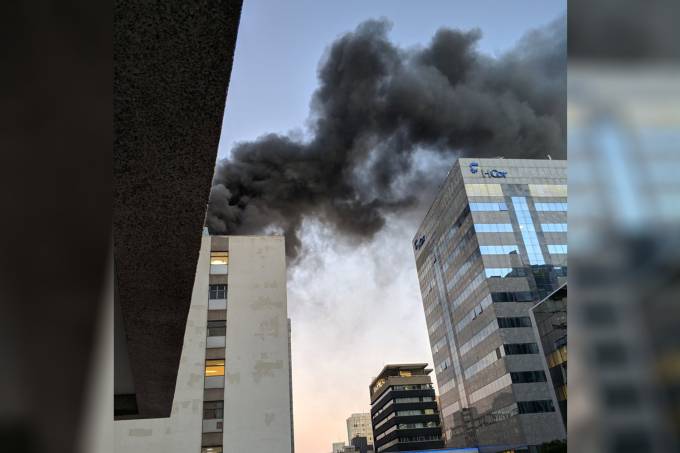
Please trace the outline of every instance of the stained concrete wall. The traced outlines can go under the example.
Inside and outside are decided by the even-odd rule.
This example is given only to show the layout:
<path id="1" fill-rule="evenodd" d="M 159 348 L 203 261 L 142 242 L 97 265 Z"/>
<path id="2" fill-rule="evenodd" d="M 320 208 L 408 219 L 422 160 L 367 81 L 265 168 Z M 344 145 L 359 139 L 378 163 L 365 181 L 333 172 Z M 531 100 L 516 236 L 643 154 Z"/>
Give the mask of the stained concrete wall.
<path id="1" fill-rule="evenodd" d="M 204 363 L 208 304 L 209 265 L 210 236 L 203 236 L 196 271 L 194 284 L 175 390 L 171 414 L 169 418 L 132 420 L 119 420 L 114 422 L 114 448 L 116 453 L 199 453 L 201 441 Z M 162 329 L 162 320 L 157 328 Z"/>
<path id="2" fill-rule="evenodd" d="M 284 240 L 281 236 L 231 236 L 229 240 L 229 275 L 227 319 L 224 434 L 224 453 L 246 452 L 257 453 L 291 453 L 291 406 L 286 287 L 286 270 Z"/>
<path id="3" fill-rule="evenodd" d="M 228 278 L 223 448 L 225 453 L 292 453 L 291 384 L 286 288 L 286 271 L 284 239 L 278 236 L 233 236 L 228 238 L 230 262 Z M 202 416 L 210 270 L 210 242 L 217 237 L 203 236 L 173 403 L 171 417 L 161 419 L 123 420 L 115 421 L 115 452 L 120 453 L 201 453 Z"/>

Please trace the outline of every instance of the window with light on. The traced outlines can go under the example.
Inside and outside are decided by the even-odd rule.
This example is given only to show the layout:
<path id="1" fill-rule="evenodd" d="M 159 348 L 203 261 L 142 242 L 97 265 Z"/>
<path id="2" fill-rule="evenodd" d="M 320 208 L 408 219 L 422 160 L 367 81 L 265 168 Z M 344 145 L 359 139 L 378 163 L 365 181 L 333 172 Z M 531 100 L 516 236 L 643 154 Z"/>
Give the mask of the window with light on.
<path id="1" fill-rule="evenodd" d="M 206 360 L 205 371 L 205 377 L 218 376 L 224 376 L 225 370 L 225 362 L 223 358 L 219 360 Z"/>
<path id="2" fill-rule="evenodd" d="M 210 264 L 213 265 L 227 265 L 229 260 L 229 253 L 227 252 L 211 252 L 210 260 Z"/>

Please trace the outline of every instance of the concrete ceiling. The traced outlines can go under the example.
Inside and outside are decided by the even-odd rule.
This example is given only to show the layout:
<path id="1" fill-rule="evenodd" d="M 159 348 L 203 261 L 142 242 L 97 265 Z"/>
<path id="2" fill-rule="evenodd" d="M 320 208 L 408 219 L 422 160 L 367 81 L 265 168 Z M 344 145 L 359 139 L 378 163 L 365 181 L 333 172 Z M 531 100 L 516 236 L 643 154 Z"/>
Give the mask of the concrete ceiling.
<path id="1" fill-rule="evenodd" d="M 167 417 L 170 412 L 199 249 L 202 229 L 217 150 L 236 40 L 242 0 L 227 1 L 155 2 L 131 0 L 117 0 L 114 25 L 114 253 L 117 302 L 121 311 L 127 343 L 127 355 L 136 393 L 139 417 Z"/>

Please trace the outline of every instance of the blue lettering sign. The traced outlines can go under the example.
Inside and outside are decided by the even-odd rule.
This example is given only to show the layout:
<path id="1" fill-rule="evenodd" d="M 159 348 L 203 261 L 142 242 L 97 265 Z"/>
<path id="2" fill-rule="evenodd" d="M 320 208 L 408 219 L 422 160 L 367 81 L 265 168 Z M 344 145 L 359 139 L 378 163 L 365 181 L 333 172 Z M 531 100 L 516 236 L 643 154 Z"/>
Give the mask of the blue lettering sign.
<path id="1" fill-rule="evenodd" d="M 483 177 L 498 178 L 506 178 L 507 174 L 507 171 L 497 170 L 496 168 L 491 170 L 482 170 L 481 173 Z M 476 162 L 471 162 L 469 165 L 470 173 L 475 174 L 479 172 L 479 164 Z"/>

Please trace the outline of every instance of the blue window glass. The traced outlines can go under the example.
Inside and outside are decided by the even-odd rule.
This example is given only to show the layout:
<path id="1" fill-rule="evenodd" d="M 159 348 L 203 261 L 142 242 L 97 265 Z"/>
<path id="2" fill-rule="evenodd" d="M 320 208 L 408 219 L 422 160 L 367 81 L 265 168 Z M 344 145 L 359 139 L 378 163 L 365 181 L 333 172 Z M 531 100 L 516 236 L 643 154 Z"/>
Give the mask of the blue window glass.
<path id="1" fill-rule="evenodd" d="M 541 224 L 541 227 L 542 231 L 547 232 L 566 232 L 568 231 L 567 224 L 565 223 L 553 223 L 551 224 Z"/>
<path id="2" fill-rule="evenodd" d="M 496 277 L 504 278 L 509 277 L 527 277 L 527 270 L 524 268 L 518 267 L 520 268 L 485 268 L 485 273 L 487 278 Z"/>
<path id="3" fill-rule="evenodd" d="M 503 202 L 471 202 L 470 205 L 470 210 L 474 212 L 485 211 L 507 211 L 507 205 Z"/>
<path id="4" fill-rule="evenodd" d="M 514 252 L 517 253 L 519 252 L 517 245 L 487 245 L 483 246 L 480 246 L 480 253 L 483 255 L 502 255 L 512 253 Z"/>
<path id="5" fill-rule="evenodd" d="M 513 232 L 512 225 L 508 223 L 509 224 L 475 224 L 475 228 L 476 232 L 480 233 L 493 232 Z"/>
<path id="6" fill-rule="evenodd" d="M 547 246 L 548 250 L 550 254 L 567 254 L 567 245 L 565 244 L 553 244 Z"/>
<path id="7" fill-rule="evenodd" d="M 567 211 L 568 207 L 566 202 L 562 203 L 535 203 L 535 207 L 537 211 Z"/>
<path id="8" fill-rule="evenodd" d="M 513 268 L 487 268 L 486 267 L 485 272 L 487 278 L 496 277 L 501 277 L 501 278 L 505 277 L 512 272 Z"/>
<path id="9" fill-rule="evenodd" d="M 531 215 L 527 204 L 526 197 L 512 197 L 512 201 L 516 216 L 527 253 L 529 259 L 529 263 L 533 265 L 543 265 L 545 262 L 540 246 Z"/>

